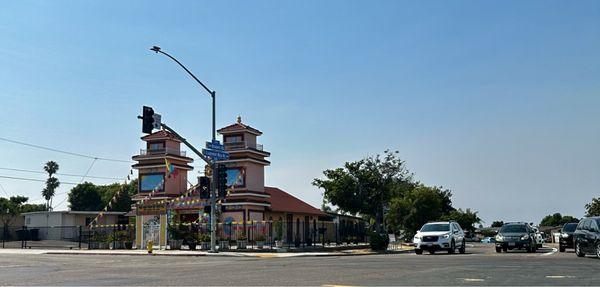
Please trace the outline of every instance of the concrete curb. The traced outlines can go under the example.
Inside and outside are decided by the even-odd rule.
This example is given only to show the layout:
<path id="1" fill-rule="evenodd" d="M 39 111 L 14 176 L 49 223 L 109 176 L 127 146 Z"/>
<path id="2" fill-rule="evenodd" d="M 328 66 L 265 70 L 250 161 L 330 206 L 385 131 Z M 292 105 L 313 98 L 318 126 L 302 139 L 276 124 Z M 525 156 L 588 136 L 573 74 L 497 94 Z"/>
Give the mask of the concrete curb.
<path id="1" fill-rule="evenodd" d="M 202 257 L 206 256 L 221 257 L 234 257 L 257 258 L 281 258 L 304 257 L 329 257 L 379 255 L 386 255 L 411 253 L 415 250 L 409 249 L 411 250 L 398 250 L 382 252 L 375 252 L 371 251 L 363 252 L 307 252 L 303 253 L 297 252 L 287 252 L 283 253 L 265 252 L 261 253 L 257 252 L 251 252 L 247 253 L 241 252 L 224 252 L 218 253 L 196 252 L 180 252 L 176 253 L 162 252 L 155 252 L 151 254 L 144 252 L 97 252 L 75 251 L 56 251 L 40 250 L 36 252 L 20 252 L 16 250 L 12 252 L 5 250 L 0 253 L 11 254 L 51 255 L 72 255 L 121 256 L 169 256 L 192 257 Z"/>

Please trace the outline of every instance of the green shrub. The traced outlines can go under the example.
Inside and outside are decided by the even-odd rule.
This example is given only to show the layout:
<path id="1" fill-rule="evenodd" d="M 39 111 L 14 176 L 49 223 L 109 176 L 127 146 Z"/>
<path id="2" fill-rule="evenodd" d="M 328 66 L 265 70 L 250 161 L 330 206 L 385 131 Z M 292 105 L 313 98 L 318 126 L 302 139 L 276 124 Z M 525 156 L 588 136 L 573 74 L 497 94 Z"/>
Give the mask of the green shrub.
<path id="1" fill-rule="evenodd" d="M 389 238 L 387 234 L 381 234 L 373 232 L 370 236 L 369 238 L 371 249 L 375 251 L 386 251 L 389 244 Z"/>

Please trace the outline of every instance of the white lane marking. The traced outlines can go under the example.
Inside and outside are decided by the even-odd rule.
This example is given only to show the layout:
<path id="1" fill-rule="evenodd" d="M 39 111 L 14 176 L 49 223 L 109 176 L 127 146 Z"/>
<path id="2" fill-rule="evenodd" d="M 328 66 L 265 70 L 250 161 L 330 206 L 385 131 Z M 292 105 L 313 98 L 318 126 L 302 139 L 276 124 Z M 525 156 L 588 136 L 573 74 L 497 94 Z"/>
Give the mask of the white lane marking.
<path id="1" fill-rule="evenodd" d="M 485 281 L 485 279 L 477 278 L 464 278 L 462 279 L 466 282 L 481 282 Z"/>
<path id="2" fill-rule="evenodd" d="M 554 279 L 572 278 L 575 278 L 575 276 L 565 275 L 549 275 L 545 276 L 545 278 Z"/>
<path id="3" fill-rule="evenodd" d="M 542 256 L 546 256 L 554 254 L 558 252 L 558 249 L 556 248 L 552 248 L 552 251 L 542 254 L 540 255 Z"/>

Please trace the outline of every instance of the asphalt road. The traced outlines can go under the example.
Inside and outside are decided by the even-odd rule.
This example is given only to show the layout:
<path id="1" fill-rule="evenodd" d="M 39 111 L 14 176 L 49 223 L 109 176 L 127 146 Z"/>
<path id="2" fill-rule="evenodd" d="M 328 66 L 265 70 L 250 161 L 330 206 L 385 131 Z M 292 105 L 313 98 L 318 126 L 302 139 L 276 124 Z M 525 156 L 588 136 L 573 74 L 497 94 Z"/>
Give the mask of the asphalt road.
<path id="1" fill-rule="evenodd" d="M 124 256 L 83 255 L 0 255 L 0 285 L 229 285 L 436 285 L 600 285 L 600 259 L 594 257 L 578 258 L 572 252 L 558 253 L 547 247 L 534 254 L 518 251 L 496 254 L 492 245 L 476 244 L 463 255 L 458 254 L 452 255 L 443 254 L 429 255 L 403 254 L 329 257 L 259 258 L 207 257 Z"/>

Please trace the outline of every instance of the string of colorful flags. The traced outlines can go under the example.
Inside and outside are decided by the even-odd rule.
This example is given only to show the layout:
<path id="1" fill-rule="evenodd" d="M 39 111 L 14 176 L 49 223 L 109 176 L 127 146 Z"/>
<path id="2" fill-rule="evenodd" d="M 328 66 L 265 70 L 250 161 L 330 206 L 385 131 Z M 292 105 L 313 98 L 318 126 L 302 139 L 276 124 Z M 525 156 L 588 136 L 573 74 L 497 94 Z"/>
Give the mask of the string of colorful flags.
<path id="1" fill-rule="evenodd" d="M 133 174 L 133 169 L 130 169 L 128 174 L 125 180 L 123 185 L 120 185 L 119 190 L 117 190 L 109 202 L 89 224 L 90 229 L 91 228 L 93 224 L 98 222 L 98 221 L 104 214 L 106 212 L 111 208 L 112 208 L 113 203 L 116 203 L 119 197 L 123 191 L 124 186 L 128 184 L 128 182 L 131 182 L 131 178 Z"/>
<path id="2" fill-rule="evenodd" d="M 172 199 L 166 199 L 152 202 L 152 206 L 149 208 L 167 205 L 172 207 L 177 204 L 179 206 L 199 204 L 205 200 L 196 199 L 184 200 L 182 199 L 189 197 L 190 195 L 199 185 L 193 185 L 185 191 L 186 192 Z M 116 203 L 123 190 L 123 186 L 129 183 L 133 174 L 133 170 L 131 168 L 125 181 L 124 185 L 121 185 L 118 191 L 113 196 L 109 202 L 89 224 L 90 229 L 94 223 L 98 223 L 98 220 L 103 217 L 106 212 Z M 154 197 L 155 193 L 162 190 L 162 188 L 165 179 L 163 178 L 146 196 L 136 203 L 136 208 L 143 208 L 143 204 Z M 169 177 L 172 175 L 176 177 L 178 173 L 176 167 L 165 158 L 165 168 Z M 242 169 L 227 192 L 227 196 L 231 192 L 235 192 L 235 184 L 245 175 L 245 170 Z M 222 199 L 220 199 L 216 202 L 221 205 Z"/>

